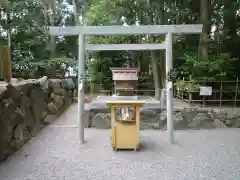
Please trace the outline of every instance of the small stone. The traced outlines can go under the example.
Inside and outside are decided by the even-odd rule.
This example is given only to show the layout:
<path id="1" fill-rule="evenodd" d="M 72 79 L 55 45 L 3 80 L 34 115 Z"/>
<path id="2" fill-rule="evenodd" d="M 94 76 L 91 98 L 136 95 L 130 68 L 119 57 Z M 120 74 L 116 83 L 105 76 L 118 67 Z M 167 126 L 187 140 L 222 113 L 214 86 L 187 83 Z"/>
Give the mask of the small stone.
<path id="1" fill-rule="evenodd" d="M 52 93 L 50 97 L 54 100 L 53 101 L 58 109 L 59 109 L 63 106 L 64 102 L 63 98 L 65 98 L 59 95 L 55 95 L 57 94 Z"/>
<path id="2" fill-rule="evenodd" d="M 201 110 L 200 114 L 199 112 L 188 125 L 192 128 L 200 128 L 204 121 L 208 121 L 208 117 L 207 116 L 205 112 L 204 114 Z"/>
<path id="3" fill-rule="evenodd" d="M 230 120 L 228 120 L 224 123 L 228 126 L 231 126 L 232 125 L 232 121 Z"/>
<path id="4" fill-rule="evenodd" d="M 41 88 L 43 89 L 47 89 L 48 88 L 49 80 L 48 82 L 48 77 L 47 76 L 43 76 L 43 77 L 38 79 L 37 81 L 39 82 Z"/>
<path id="5" fill-rule="evenodd" d="M 59 95 L 63 95 L 61 96 L 65 95 L 65 90 L 61 88 L 54 88 L 53 91 L 54 94 Z"/>
<path id="6" fill-rule="evenodd" d="M 42 114 L 42 119 L 45 119 L 48 114 L 46 110 L 44 110 Z"/>
<path id="7" fill-rule="evenodd" d="M 54 89 L 61 88 L 59 80 L 51 80 L 49 83 L 49 87 L 50 87 Z"/>
<path id="8" fill-rule="evenodd" d="M 14 130 L 13 135 L 12 145 L 16 147 L 18 149 L 22 147 L 26 141 L 26 140 L 30 139 L 30 134 L 27 130 L 26 126 L 24 124 L 20 124 L 16 126 Z"/>
<path id="9" fill-rule="evenodd" d="M 47 116 L 44 120 L 44 124 L 46 125 L 50 124 L 57 119 L 57 116 L 55 115 L 47 115 Z"/>
<path id="10" fill-rule="evenodd" d="M 49 104 L 48 102 L 47 109 L 48 110 L 50 114 L 57 114 L 58 110 L 58 109 L 55 103 L 54 102 L 50 102 Z"/>
<path id="11" fill-rule="evenodd" d="M 92 126 L 99 129 L 107 129 L 111 128 L 110 115 L 109 113 L 100 113 L 96 115 L 92 120 Z"/>
<path id="12" fill-rule="evenodd" d="M 177 121 L 175 122 L 182 121 L 184 120 L 181 112 L 176 112 L 173 116 L 173 120 Z"/>
<path id="13" fill-rule="evenodd" d="M 72 79 L 70 78 L 69 78 L 62 80 L 60 83 L 62 88 L 65 89 L 71 90 L 74 89 L 75 85 Z"/>

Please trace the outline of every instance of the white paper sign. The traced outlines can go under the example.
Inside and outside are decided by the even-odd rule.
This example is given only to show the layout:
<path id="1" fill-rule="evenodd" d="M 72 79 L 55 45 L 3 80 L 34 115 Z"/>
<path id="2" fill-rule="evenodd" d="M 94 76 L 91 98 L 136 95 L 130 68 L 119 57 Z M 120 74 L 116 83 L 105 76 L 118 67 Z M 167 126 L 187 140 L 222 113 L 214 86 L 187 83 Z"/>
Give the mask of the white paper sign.
<path id="1" fill-rule="evenodd" d="M 81 80 L 78 86 L 78 91 L 81 92 L 83 91 L 83 87 L 84 83 L 83 80 Z"/>
<path id="2" fill-rule="evenodd" d="M 211 96 L 212 94 L 212 87 L 210 86 L 200 86 L 200 96 Z"/>

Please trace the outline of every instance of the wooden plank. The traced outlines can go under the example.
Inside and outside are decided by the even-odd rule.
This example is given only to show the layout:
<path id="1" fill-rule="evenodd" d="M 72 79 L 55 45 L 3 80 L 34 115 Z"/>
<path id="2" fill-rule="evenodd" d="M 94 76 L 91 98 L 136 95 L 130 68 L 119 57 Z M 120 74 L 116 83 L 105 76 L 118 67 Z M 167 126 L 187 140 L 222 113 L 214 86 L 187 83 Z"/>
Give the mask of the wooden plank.
<path id="1" fill-rule="evenodd" d="M 11 48 L 9 47 L 5 49 L 7 49 L 7 81 L 10 85 L 11 84 L 12 76 L 12 67 L 11 52 Z"/>
<path id="2" fill-rule="evenodd" d="M 164 43 L 160 43 L 162 44 L 87 44 L 85 45 L 85 49 L 89 51 L 100 51 L 105 50 L 105 51 L 109 50 L 113 51 L 124 50 L 151 50 L 166 49 L 166 44 Z"/>
<path id="3" fill-rule="evenodd" d="M 234 109 L 236 106 L 236 102 L 238 94 L 239 82 L 238 76 L 237 78 L 236 85 L 235 94 L 234 101 L 235 99 L 234 104 Z"/>
<path id="4" fill-rule="evenodd" d="M 118 105 L 127 105 L 125 104 L 133 105 L 137 104 L 140 105 L 144 105 L 142 104 L 146 103 L 146 101 L 138 100 L 113 100 L 111 101 L 106 101 L 104 102 L 108 105 L 113 105 L 111 104 Z"/>
<path id="5" fill-rule="evenodd" d="M 12 76 L 11 77 L 12 73 L 11 60 L 11 56 L 10 52 L 11 53 L 9 48 L 5 46 L 0 46 L 0 79 L 3 80 L 3 79 L 7 81 L 9 83 L 10 83 Z"/>
<path id="6" fill-rule="evenodd" d="M 235 90 L 222 90 L 223 91 L 221 92 L 228 93 L 235 93 Z M 212 90 L 212 93 L 220 93 L 221 91 L 221 90 Z M 199 93 L 199 90 L 193 90 L 190 92 L 195 93 Z M 179 89 L 179 92 L 183 92 L 183 91 L 187 92 L 187 90 Z M 240 91 L 240 90 L 238 90 L 238 94 Z"/>
<path id="7" fill-rule="evenodd" d="M 91 35 L 130 35 L 151 34 L 165 34 L 169 32 L 171 33 L 188 34 L 200 34 L 202 31 L 202 24 L 187 24 L 183 25 L 144 25 L 136 26 L 138 25 L 130 26 L 77 26 L 55 27 L 50 27 L 50 35 L 55 36 L 71 36 L 80 34 Z"/>
<path id="8" fill-rule="evenodd" d="M 222 98 L 223 86 L 223 82 L 221 80 L 220 89 L 220 100 L 219 104 L 220 102 L 220 107 L 222 107 Z"/>
<path id="9" fill-rule="evenodd" d="M 235 100 L 233 99 L 226 100 L 222 100 L 218 99 L 214 100 L 208 99 L 210 100 L 206 100 L 206 102 L 220 102 L 218 101 L 225 102 L 234 102 Z M 204 100 L 192 100 L 192 102 L 201 102 Z M 237 99 L 236 101 L 239 102 L 240 100 L 240 99 Z"/>
<path id="10" fill-rule="evenodd" d="M 3 47 L 0 46 L 0 80 L 3 80 L 4 78 L 4 70 L 3 72 L 4 68 L 4 64 L 3 51 Z"/>

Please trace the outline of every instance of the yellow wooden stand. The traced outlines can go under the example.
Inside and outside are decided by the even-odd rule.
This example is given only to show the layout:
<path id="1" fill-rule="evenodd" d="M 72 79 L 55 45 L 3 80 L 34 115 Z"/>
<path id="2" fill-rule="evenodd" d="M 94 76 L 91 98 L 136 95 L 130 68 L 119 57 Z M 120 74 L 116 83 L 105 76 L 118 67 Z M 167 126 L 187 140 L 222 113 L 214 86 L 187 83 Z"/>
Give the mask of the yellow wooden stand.
<path id="1" fill-rule="evenodd" d="M 134 152 L 135 151 L 139 150 L 140 146 L 140 110 L 141 106 L 146 102 L 135 100 L 137 101 L 127 100 L 120 100 L 116 101 L 108 101 L 106 102 L 107 106 L 111 109 L 111 121 L 112 135 L 111 139 L 112 147 L 114 150 L 123 149 L 134 149 Z M 135 108 L 134 116 L 130 119 L 126 120 L 118 119 L 117 116 L 117 108 L 125 108 L 128 107 Z"/>

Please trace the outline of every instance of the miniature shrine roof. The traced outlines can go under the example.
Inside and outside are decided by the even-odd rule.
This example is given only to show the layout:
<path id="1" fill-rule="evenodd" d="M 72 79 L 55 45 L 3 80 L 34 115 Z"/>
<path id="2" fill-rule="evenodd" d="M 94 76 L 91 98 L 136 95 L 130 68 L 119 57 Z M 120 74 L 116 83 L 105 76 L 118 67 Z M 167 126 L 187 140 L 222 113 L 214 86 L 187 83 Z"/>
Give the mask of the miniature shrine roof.
<path id="1" fill-rule="evenodd" d="M 109 69 L 113 72 L 135 72 L 139 71 L 139 68 L 111 68 Z"/>

